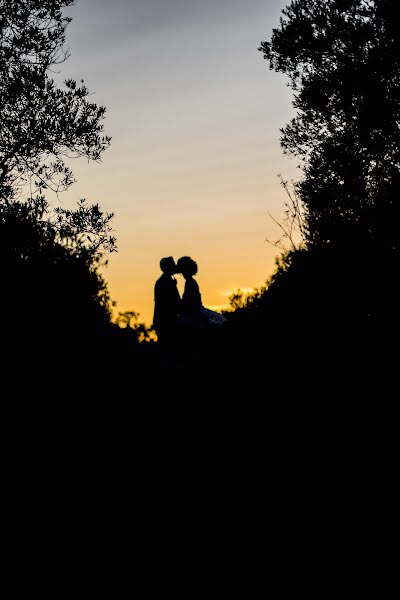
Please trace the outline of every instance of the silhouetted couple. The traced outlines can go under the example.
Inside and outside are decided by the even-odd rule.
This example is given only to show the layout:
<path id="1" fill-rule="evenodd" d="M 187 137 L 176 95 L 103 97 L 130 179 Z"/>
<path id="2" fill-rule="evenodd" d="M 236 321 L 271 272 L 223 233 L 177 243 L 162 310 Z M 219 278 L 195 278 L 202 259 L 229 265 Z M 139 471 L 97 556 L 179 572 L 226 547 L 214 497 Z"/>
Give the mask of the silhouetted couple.
<path id="1" fill-rule="evenodd" d="M 197 263 L 188 256 L 184 256 L 175 263 L 173 257 L 161 258 L 160 265 L 162 274 L 155 284 L 154 297 L 155 303 L 153 325 L 158 337 L 160 345 L 168 352 L 177 352 L 183 357 L 185 353 L 192 354 L 197 350 L 204 336 L 204 332 L 216 328 L 220 328 L 226 323 L 226 319 L 220 314 L 208 309 L 203 306 L 198 284 L 194 277 L 198 270 Z M 177 287 L 177 282 L 174 276 L 179 273 L 183 275 L 185 282 L 184 292 L 181 299 Z"/>

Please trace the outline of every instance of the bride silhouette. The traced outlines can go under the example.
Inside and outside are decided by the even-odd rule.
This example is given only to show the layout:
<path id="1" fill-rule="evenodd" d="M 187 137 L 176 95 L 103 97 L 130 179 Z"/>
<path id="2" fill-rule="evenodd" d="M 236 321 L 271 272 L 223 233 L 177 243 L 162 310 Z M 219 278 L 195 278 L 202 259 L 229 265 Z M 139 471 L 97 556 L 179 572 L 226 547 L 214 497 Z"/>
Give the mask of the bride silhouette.
<path id="1" fill-rule="evenodd" d="M 197 264 L 191 257 L 185 256 L 179 259 L 177 263 L 177 272 L 182 274 L 185 280 L 184 292 L 181 300 L 180 315 L 178 322 L 178 326 L 187 329 L 197 330 L 200 329 L 219 328 L 225 325 L 227 319 L 221 314 L 206 308 L 203 305 L 198 283 L 193 277 L 197 274 L 198 268 Z"/>

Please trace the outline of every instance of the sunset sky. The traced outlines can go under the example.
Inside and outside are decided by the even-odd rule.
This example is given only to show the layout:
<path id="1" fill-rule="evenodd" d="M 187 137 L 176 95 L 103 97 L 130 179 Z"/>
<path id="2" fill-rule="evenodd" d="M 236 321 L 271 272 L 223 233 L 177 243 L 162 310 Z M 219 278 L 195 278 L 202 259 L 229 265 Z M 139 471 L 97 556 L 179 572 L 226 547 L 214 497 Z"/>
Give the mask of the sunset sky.
<path id="1" fill-rule="evenodd" d="M 284 156 L 279 144 L 279 129 L 292 117 L 291 94 L 284 78 L 270 71 L 258 48 L 261 41 L 269 39 L 273 27 L 277 26 L 282 8 L 289 3 L 285 0 L 79 0 L 67 13 L 74 18 L 68 29 L 67 41 L 72 56 L 61 68 L 62 76 L 83 79 L 93 94 L 91 100 L 108 108 L 104 131 L 113 138 L 101 164 L 88 164 L 83 160 L 72 163 L 77 181 L 63 199 L 69 205 L 83 197 L 115 215 L 114 227 L 119 253 L 110 254 L 105 276 L 118 311 L 137 310 L 148 325 L 152 322 L 154 282 L 160 274 L 160 257 L 190 255 L 199 265 L 198 279 L 205 307 L 226 305 L 228 295 L 239 288 L 243 289 L 261 286 L 272 272 L 277 251 L 265 238 L 277 238 L 280 232 L 267 213 L 281 221 L 286 197 L 277 177 L 280 172 L 287 179 L 298 176 L 295 160 Z"/>

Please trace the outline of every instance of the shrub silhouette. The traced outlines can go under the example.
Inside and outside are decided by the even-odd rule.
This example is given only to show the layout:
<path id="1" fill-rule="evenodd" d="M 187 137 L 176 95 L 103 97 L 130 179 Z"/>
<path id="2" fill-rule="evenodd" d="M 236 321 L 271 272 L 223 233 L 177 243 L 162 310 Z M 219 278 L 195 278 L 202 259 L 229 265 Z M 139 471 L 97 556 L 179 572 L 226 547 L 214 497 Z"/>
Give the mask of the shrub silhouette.
<path id="1" fill-rule="evenodd" d="M 10 350 L 20 351 L 31 359 L 42 355 L 47 358 L 61 356 L 68 357 L 71 353 L 87 355 L 96 348 L 94 341 L 105 335 L 111 319 L 111 303 L 106 284 L 99 272 L 100 258 L 79 245 L 69 246 L 47 222 L 38 220 L 38 215 L 29 204 L 15 202 L 8 206 L 0 205 L 0 252 L 2 259 L 2 294 L 0 303 L 3 326 Z"/>

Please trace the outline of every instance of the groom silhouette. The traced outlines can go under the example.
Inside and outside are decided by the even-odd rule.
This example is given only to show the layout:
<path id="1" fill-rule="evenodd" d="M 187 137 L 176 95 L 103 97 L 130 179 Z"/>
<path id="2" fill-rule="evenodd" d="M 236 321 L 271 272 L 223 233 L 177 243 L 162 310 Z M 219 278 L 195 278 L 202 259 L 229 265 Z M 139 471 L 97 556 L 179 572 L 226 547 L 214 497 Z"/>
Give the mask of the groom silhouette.
<path id="1" fill-rule="evenodd" d="M 173 257 L 161 258 L 160 267 L 163 273 L 156 282 L 154 289 L 154 310 L 153 327 L 157 334 L 158 339 L 163 345 L 172 342 L 176 331 L 176 322 L 180 311 L 181 299 L 177 287 L 177 282 L 173 276 L 177 273 L 177 267 Z"/>

